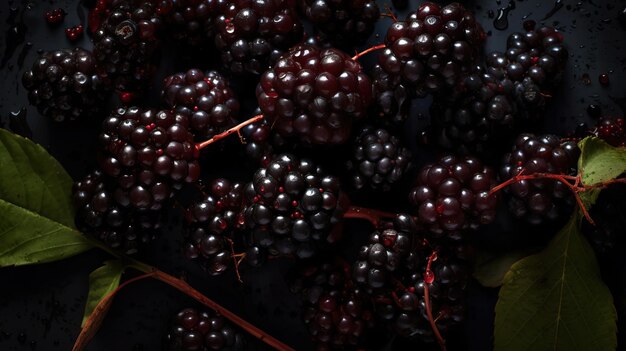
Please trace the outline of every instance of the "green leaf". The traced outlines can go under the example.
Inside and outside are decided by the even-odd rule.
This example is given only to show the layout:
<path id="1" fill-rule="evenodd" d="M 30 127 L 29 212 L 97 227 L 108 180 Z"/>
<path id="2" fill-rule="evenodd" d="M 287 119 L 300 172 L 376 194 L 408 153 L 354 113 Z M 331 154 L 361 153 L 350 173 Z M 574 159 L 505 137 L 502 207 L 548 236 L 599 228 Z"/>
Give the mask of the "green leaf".
<path id="1" fill-rule="evenodd" d="M 525 251 L 517 251 L 502 253 L 495 253 L 480 251 L 476 254 L 476 258 L 473 272 L 473 276 L 482 286 L 494 288 L 501 286 L 503 283 L 504 277 L 514 263 L 529 255 L 531 251 L 527 250 Z"/>
<path id="2" fill-rule="evenodd" d="M 74 212 L 71 200 L 72 180 L 59 163 L 40 146 L 29 140 L 0 128 L 0 267 L 23 265 L 55 261 L 81 253 L 93 247 L 74 226 Z"/>
<path id="3" fill-rule="evenodd" d="M 125 267 L 121 261 L 117 260 L 106 261 L 105 264 L 92 272 L 89 276 L 89 288 L 82 325 L 83 327 L 87 321 L 100 301 L 107 296 L 119 286 L 120 280 Z"/>
<path id="4" fill-rule="evenodd" d="M 496 307 L 495 328 L 495 351 L 540 350 L 615 350 L 617 345 L 616 313 L 611 294 L 601 278 L 593 250 L 579 231 L 582 216 L 578 210 L 573 217 L 542 252 L 525 258 L 514 264 L 505 276 Z"/>
<path id="5" fill-rule="evenodd" d="M 578 168 L 582 175 L 582 182 L 586 185 L 594 185 L 614 179 L 626 171 L 626 148 L 613 147 L 602 140 L 594 137 L 587 137 L 580 142 L 579 146 L 581 153 L 579 160 Z"/>

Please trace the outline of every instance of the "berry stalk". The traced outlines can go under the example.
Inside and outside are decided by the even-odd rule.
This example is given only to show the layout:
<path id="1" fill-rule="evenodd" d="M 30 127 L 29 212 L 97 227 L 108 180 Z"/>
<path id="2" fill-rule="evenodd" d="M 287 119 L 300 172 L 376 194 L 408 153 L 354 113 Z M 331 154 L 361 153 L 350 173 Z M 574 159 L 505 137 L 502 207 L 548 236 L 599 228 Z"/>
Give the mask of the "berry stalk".
<path id="1" fill-rule="evenodd" d="M 439 331 L 435 320 L 433 319 L 432 310 L 429 293 L 429 285 L 433 282 L 435 278 L 434 274 L 431 269 L 432 262 L 434 262 L 437 258 L 437 252 L 433 251 L 428 260 L 426 268 L 424 275 L 424 298 L 427 316 L 429 322 L 437 340 L 442 351 L 446 351 L 445 341 Z"/>
<path id="2" fill-rule="evenodd" d="M 376 50 L 384 49 L 386 46 L 387 45 L 383 43 L 369 48 L 363 51 L 358 53 L 354 56 L 353 55 L 352 60 L 357 60 L 361 57 L 371 52 L 378 51 Z"/>
<path id="3" fill-rule="evenodd" d="M 200 143 L 196 144 L 196 149 L 201 150 L 209 145 L 213 144 L 213 143 L 225 138 L 234 133 L 239 133 L 241 129 L 250 124 L 252 124 L 264 119 L 264 115 L 257 115 L 221 133 L 216 135 L 209 139 Z"/>

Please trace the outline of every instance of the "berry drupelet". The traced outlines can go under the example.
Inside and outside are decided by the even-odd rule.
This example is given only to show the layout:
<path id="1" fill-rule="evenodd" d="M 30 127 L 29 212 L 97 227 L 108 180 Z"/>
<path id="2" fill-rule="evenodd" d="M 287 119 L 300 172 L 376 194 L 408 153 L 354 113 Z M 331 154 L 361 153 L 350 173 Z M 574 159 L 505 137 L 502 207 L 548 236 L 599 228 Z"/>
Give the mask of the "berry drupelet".
<path id="1" fill-rule="evenodd" d="M 383 70 L 390 75 L 399 76 L 401 82 L 411 89 L 411 95 L 421 96 L 438 92 L 457 83 L 463 73 L 470 71 L 474 66 L 479 58 L 485 36 L 484 32 L 471 12 L 458 3 L 454 3 L 444 6 L 428 2 L 421 5 L 418 10 L 410 14 L 405 21 L 394 22 L 389 28 L 385 38 L 386 47 L 379 56 L 379 63 Z"/>
<path id="2" fill-rule="evenodd" d="M 403 146 L 398 138 L 384 129 L 371 129 L 365 128 L 355 140 L 353 149 L 352 158 L 348 163 L 348 167 L 351 171 L 352 175 L 352 183 L 356 189 L 361 189 L 366 187 L 376 190 L 388 191 L 401 179 L 409 167 L 412 156 L 409 150 Z"/>
<path id="3" fill-rule="evenodd" d="M 93 236 L 112 248 L 128 254 L 132 254 L 138 251 L 146 244 L 153 240 L 160 225 L 160 211 L 135 209 L 120 205 L 115 199 L 114 190 L 115 186 L 111 186 L 111 181 L 99 170 L 93 172 L 74 184 L 73 191 L 74 204 L 77 210 L 76 217 L 77 227 L 82 231 Z"/>
<path id="4" fill-rule="evenodd" d="M 362 71 L 361 65 L 346 54 L 336 49 L 320 49 L 310 45 L 303 44 L 294 47 L 280 58 L 273 67 L 264 73 L 257 88 L 256 94 L 260 109 L 273 125 L 277 132 L 286 137 L 298 138 L 296 141 L 311 144 L 344 144 L 350 137 L 353 121 L 366 115 L 367 109 L 372 100 L 372 85 L 370 80 Z"/>
<path id="5" fill-rule="evenodd" d="M 166 351 L 210 351 L 214 350 L 229 351 L 241 351 L 245 350 L 247 344 L 245 335 L 234 327 L 226 320 L 221 316 L 213 312 L 203 311 L 199 311 L 193 308 L 185 308 L 176 314 L 172 322 L 168 333 L 166 337 Z"/>
<path id="6" fill-rule="evenodd" d="M 467 230 L 475 230 L 481 225 L 493 222 L 496 214 L 497 194 L 490 194 L 490 190 L 496 185 L 495 173 L 488 167 L 483 165 L 478 159 L 471 157 L 459 157 L 446 154 L 434 163 L 425 166 L 419 173 L 416 185 L 410 192 L 409 199 L 417 208 L 417 213 L 420 223 L 435 237 L 445 237 L 455 240 L 461 239 Z"/>
<path id="7" fill-rule="evenodd" d="M 170 108 L 175 108 L 180 112 L 190 116 L 189 121 L 190 129 L 196 136 L 204 139 L 209 138 L 235 125 L 239 111 L 239 102 L 225 78 L 216 71 L 209 71 L 205 73 L 198 69 L 191 69 L 184 73 L 180 73 L 169 76 L 164 79 L 161 96 L 166 106 Z"/>
<path id="8" fill-rule="evenodd" d="M 209 45 L 213 42 L 215 33 L 214 23 L 220 1 L 210 0 L 159 0 L 157 10 L 162 16 L 163 25 L 166 30 L 164 34 L 178 42 L 182 42 L 191 47 L 197 50 L 201 50 Z"/>
<path id="9" fill-rule="evenodd" d="M 130 1 L 117 1 L 100 27 L 93 35 L 93 42 L 94 46 L 93 53 L 100 73 L 112 80 L 114 89 L 125 92 L 142 92 L 156 70 L 156 62 L 160 45 L 161 18 L 156 9 L 156 5 L 149 1 L 128 0 Z"/>
<path id="10" fill-rule="evenodd" d="M 37 108 L 39 112 L 55 121 L 74 120 L 84 118 L 92 118 L 101 114 L 101 106 L 107 97 L 109 92 L 106 80 L 101 79 L 97 72 L 95 60 L 91 52 L 78 48 L 44 52 L 35 62 L 30 70 L 26 71 L 23 75 L 22 80 L 24 86 L 28 91 L 29 102 Z"/>
<path id="11" fill-rule="evenodd" d="M 544 135 L 522 134 L 517 138 L 511 152 L 506 155 L 500 171 L 501 180 L 506 181 L 519 174 L 530 175 L 537 173 L 545 173 L 561 175 L 577 175 L 577 164 L 580 151 L 575 142 L 571 141 L 562 142 L 556 135 Z M 569 189 L 565 184 L 553 179 L 537 179 L 533 180 L 519 180 L 504 189 L 509 210 L 515 217 L 532 226 L 546 225 L 557 227 L 565 221 L 573 209 L 574 199 Z"/>
<path id="12" fill-rule="evenodd" d="M 243 186 L 237 183 L 232 183 L 225 179 L 216 179 L 209 185 L 207 193 L 187 208 L 186 213 L 187 224 L 184 233 L 185 238 L 184 251 L 186 258 L 198 261 L 204 270 L 213 275 L 223 273 L 233 261 L 231 256 L 235 239 L 232 234 L 236 229 L 242 226 L 240 215 L 241 208 L 243 204 Z"/>
<path id="13" fill-rule="evenodd" d="M 303 39 L 303 26 L 295 11 L 294 5 L 291 0 L 254 1 L 249 0 L 222 1 L 219 6 L 219 13 L 215 20 L 216 35 L 215 40 L 216 47 L 221 54 L 222 62 L 229 71 L 237 74 L 250 73 L 260 75 L 285 51 Z"/>
<path id="14" fill-rule="evenodd" d="M 267 248 L 271 255 L 294 255 L 301 258 L 312 257 L 319 249 L 338 240 L 336 224 L 340 221 L 347 206 L 347 201 L 340 189 L 338 179 L 324 173 L 310 161 L 286 154 L 277 157 L 266 166 L 256 171 L 251 182 L 247 184 L 244 190 L 246 205 L 243 211 L 246 225 L 250 230 L 249 245 Z"/>
<path id="15" fill-rule="evenodd" d="M 199 151 L 194 143 L 193 134 L 188 131 L 188 120 L 187 116 L 168 110 L 164 111 L 145 110 L 135 107 L 125 109 L 121 108 L 115 111 L 104 121 L 100 137 L 101 153 L 99 159 L 100 165 L 105 174 L 116 179 L 118 187 L 115 194 L 118 204 L 140 209 L 158 209 L 173 196 L 174 191 L 186 183 L 193 183 L 199 179 L 200 167 L 197 159 Z"/>
<path id="16" fill-rule="evenodd" d="M 353 0 L 298 0 L 298 7 L 301 13 L 310 21 L 323 38 L 324 40 L 329 41 L 335 45 L 352 47 L 356 44 L 364 42 L 372 33 L 376 22 L 380 17 L 380 11 L 375 1 L 369 0 L 351 1 Z"/>

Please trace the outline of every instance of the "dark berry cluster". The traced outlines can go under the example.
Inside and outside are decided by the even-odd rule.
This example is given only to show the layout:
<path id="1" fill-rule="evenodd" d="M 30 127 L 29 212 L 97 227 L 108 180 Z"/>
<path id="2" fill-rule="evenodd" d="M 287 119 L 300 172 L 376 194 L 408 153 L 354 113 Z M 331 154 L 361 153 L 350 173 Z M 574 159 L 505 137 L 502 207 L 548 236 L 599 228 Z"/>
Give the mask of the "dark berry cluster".
<path id="1" fill-rule="evenodd" d="M 131 0 L 127 1 L 117 1 L 98 30 L 93 35 L 93 54 L 100 71 L 112 80 L 114 88 L 120 91 L 129 92 L 142 91 L 156 70 L 156 62 L 161 44 L 160 31 L 162 26 L 161 18 L 156 9 L 156 5 L 149 1 Z"/>
<path id="2" fill-rule="evenodd" d="M 623 117 L 601 117 L 598 121 L 594 129 L 590 130 L 590 134 L 602 139 L 609 144 L 616 147 L 622 147 L 626 146 L 626 123 Z"/>
<path id="3" fill-rule="evenodd" d="M 365 41 L 372 33 L 376 22 L 380 16 L 380 11 L 375 1 L 369 0 L 363 1 L 341 0 L 299 0 L 298 3 L 300 10 L 326 40 L 336 45 L 342 46 L 346 45 L 353 46 L 355 42 L 359 43 Z"/>
<path id="4" fill-rule="evenodd" d="M 417 212 L 420 223 L 431 233 L 436 236 L 446 236 L 453 239 L 460 239 L 466 230 L 475 230 L 482 224 L 490 223 L 495 220 L 497 200 L 497 194 L 491 194 L 490 190 L 496 185 L 496 175 L 489 167 L 483 165 L 478 159 L 471 157 L 459 157 L 447 155 L 440 158 L 434 163 L 428 165 L 420 170 L 415 188 L 411 190 L 409 197 L 411 201 L 417 208 Z"/>
<path id="5" fill-rule="evenodd" d="M 399 139 L 384 129 L 365 129 L 354 143 L 352 160 L 348 161 L 348 167 L 351 171 L 352 175 L 352 182 L 356 189 L 360 189 L 367 187 L 377 190 L 387 191 L 401 180 L 410 164 L 412 156 L 410 152 L 407 148 L 403 147 Z"/>
<path id="6" fill-rule="evenodd" d="M 101 106 L 107 97 L 109 89 L 107 81 L 98 74 L 94 58 L 90 52 L 80 48 L 74 48 L 47 52 L 43 53 L 35 62 L 30 70 L 26 71 L 23 75 L 22 80 L 24 86 L 28 91 L 28 98 L 30 103 L 36 106 L 40 113 L 56 121 L 73 120 L 83 118 L 92 118 L 101 114 Z"/>
<path id="7" fill-rule="evenodd" d="M 289 0 L 255 1 L 248 0 L 220 1 L 219 8 L 219 13 L 215 21 L 215 44 L 221 55 L 222 62 L 227 69 L 234 73 L 240 74 L 244 73 L 261 74 L 284 52 L 303 39 L 303 27 L 296 13 L 293 2 Z"/>
<path id="8" fill-rule="evenodd" d="M 240 213 L 243 205 L 243 186 L 237 183 L 231 184 L 227 179 L 216 179 L 205 189 L 206 193 L 197 201 L 187 208 L 186 213 L 187 224 L 184 234 L 185 238 L 184 251 L 186 258 L 196 260 L 210 274 L 219 274 L 225 271 L 233 260 L 232 255 L 236 238 L 233 236 L 233 231 L 242 226 Z"/>
<path id="9" fill-rule="evenodd" d="M 175 108 L 180 112 L 190 114 L 189 123 L 191 131 L 196 135 L 205 139 L 213 136 L 235 125 L 239 111 L 239 103 L 227 80 L 216 71 L 209 71 L 205 73 L 198 69 L 191 69 L 184 73 L 180 73 L 169 76 L 164 79 L 161 95 L 166 107 Z"/>
<path id="10" fill-rule="evenodd" d="M 199 311 L 193 308 L 185 308 L 176 314 L 173 319 L 166 338 L 166 351 L 209 351 L 213 350 L 230 351 L 242 351 L 247 349 L 247 342 L 244 334 L 231 325 L 227 320 L 213 312 L 203 311 Z"/>
<path id="11" fill-rule="evenodd" d="M 244 208 L 245 222 L 250 231 L 250 240 L 253 245 L 267 248 L 272 255 L 295 255 L 301 258 L 311 257 L 320 248 L 337 240 L 337 232 L 333 230 L 346 209 L 345 197 L 340 189 L 338 179 L 323 173 L 321 169 L 308 160 L 298 158 L 292 155 L 284 154 L 277 157 L 266 166 L 256 171 L 251 182 L 246 185 L 245 190 L 246 207 Z"/>
<path id="12" fill-rule="evenodd" d="M 575 142 L 569 141 L 562 142 L 556 135 L 544 135 L 522 134 L 517 139 L 510 153 L 505 156 L 500 172 L 501 181 L 505 181 L 521 174 L 530 174 L 545 173 L 567 175 L 577 175 L 577 163 L 580 152 Z M 505 189 L 506 199 L 509 209 L 513 215 L 529 224 L 536 226 L 548 223 L 561 223 L 572 212 L 574 200 L 569 188 L 559 180 L 545 179 L 537 179 L 535 180 L 520 180 L 515 182 L 509 187 Z"/>
<path id="13" fill-rule="evenodd" d="M 302 142 L 313 144 L 344 144 L 350 137 L 353 121 L 364 116 L 367 108 L 372 100 L 372 87 L 370 79 L 363 72 L 360 64 L 338 49 L 324 49 L 302 44 L 294 47 L 279 59 L 274 66 L 263 74 L 257 89 L 257 99 L 262 112 L 273 124 L 278 133 L 288 137 L 297 137 Z"/>

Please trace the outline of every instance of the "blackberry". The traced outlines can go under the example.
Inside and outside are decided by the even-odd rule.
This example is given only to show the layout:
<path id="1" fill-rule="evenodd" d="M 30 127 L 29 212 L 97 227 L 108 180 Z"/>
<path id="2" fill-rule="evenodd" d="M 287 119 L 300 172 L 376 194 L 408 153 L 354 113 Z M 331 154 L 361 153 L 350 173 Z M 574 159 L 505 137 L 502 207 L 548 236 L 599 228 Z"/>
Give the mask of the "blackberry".
<path id="1" fill-rule="evenodd" d="M 353 267 L 353 277 L 356 283 L 362 286 L 369 292 L 374 292 L 389 288 L 392 284 L 392 279 L 395 272 L 409 266 L 412 251 L 416 245 L 420 244 L 417 235 L 417 226 L 414 220 L 411 216 L 404 214 L 398 214 L 393 222 L 386 223 L 378 230 L 372 233 L 369 238 L 368 244 L 361 247 L 358 258 Z"/>
<path id="2" fill-rule="evenodd" d="M 490 190 L 496 185 L 494 172 L 488 167 L 484 166 L 478 159 L 471 157 L 459 157 L 451 155 L 446 155 L 439 158 L 436 162 L 423 167 L 419 173 L 416 185 L 410 192 L 409 199 L 417 208 L 417 213 L 420 223 L 435 237 L 445 237 L 455 240 L 461 239 L 467 230 L 476 230 L 481 225 L 493 222 L 496 214 L 497 194 L 489 194 Z"/>
<path id="3" fill-rule="evenodd" d="M 352 47 L 356 44 L 364 42 L 370 36 L 374 29 L 375 24 L 380 16 L 380 11 L 375 1 L 369 0 L 358 1 L 344 0 L 299 0 L 298 5 L 301 12 L 312 24 L 319 33 L 327 40 L 335 45 Z"/>
<path id="4" fill-rule="evenodd" d="M 243 333 L 234 327 L 223 317 L 211 311 L 199 311 L 193 308 L 185 308 L 176 314 L 172 322 L 166 337 L 166 350 L 171 351 L 208 351 L 212 350 L 233 351 L 242 351 L 246 349 L 247 342 L 246 337 Z"/>
<path id="5" fill-rule="evenodd" d="M 115 89 L 126 92 L 141 92 L 156 71 L 156 62 L 160 45 L 160 38 L 161 20 L 156 10 L 156 5 L 149 1 L 128 0 L 130 1 L 118 1 L 110 11 L 107 17 L 100 27 L 93 35 L 93 54 L 101 74 L 105 75 L 112 80 Z"/>
<path id="6" fill-rule="evenodd" d="M 193 134 L 188 131 L 188 117 L 171 111 L 143 110 L 134 106 L 127 109 L 121 108 L 115 111 L 104 122 L 100 136 L 101 152 L 99 159 L 100 165 L 105 174 L 116 179 L 118 186 L 115 195 L 117 202 L 122 205 L 142 209 L 159 209 L 183 183 L 193 183 L 199 179 L 200 168 L 197 158 L 199 152 L 193 141 Z"/>
<path id="7" fill-rule="evenodd" d="M 243 204 L 243 186 L 237 183 L 233 184 L 225 179 L 216 179 L 208 187 L 209 191 L 187 208 L 186 213 L 187 224 L 184 233 L 185 238 L 184 251 L 186 258 L 198 261 L 208 273 L 213 275 L 222 273 L 229 267 L 232 262 L 231 254 L 235 240 L 232 233 L 241 225 L 240 211 Z"/>
<path id="8" fill-rule="evenodd" d="M 311 144 L 343 144 L 349 139 L 353 121 L 366 115 L 366 110 L 372 100 L 372 85 L 368 77 L 362 73 L 361 65 L 346 54 L 336 49 L 322 49 L 304 44 L 294 47 L 279 59 L 274 66 L 263 74 L 256 92 L 257 99 L 262 112 L 270 121 L 278 133 L 286 137 L 297 137 L 298 141 Z"/>
<path id="9" fill-rule="evenodd" d="M 385 122 L 389 122 L 393 125 L 401 125 L 408 117 L 410 107 L 411 95 L 406 85 L 401 79 L 399 75 L 391 74 L 387 73 L 379 64 L 376 64 L 370 73 L 373 85 L 375 102 L 377 113 Z"/>
<path id="10" fill-rule="evenodd" d="M 479 58 L 485 35 L 483 30 L 471 12 L 458 3 L 453 3 L 442 7 L 437 4 L 428 2 L 421 5 L 418 10 L 410 14 L 405 21 L 399 21 L 392 24 L 387 31 L 385 39 L 386 47 L 379 56 L 379 63 L 383 70 L 390 75 L 398 76 L 400 81 L 410 89 L 411 94 L 419 96 L 440 92 L 443 88 L 452 86 L 458 81 L 462 74 L 471 70 Z"/>
<path id="11" fill-rule="evenodd" d="M 186 45 L 195 49 L 202 49 L 207 46 L 214 40 L 215 30 L 215 21 L 220 1 L 210 0 L 162 0 L 158 6 L 158 10 L 162 15 L 163 26 L 167 29 L 166 34 L 177 42 L 184 42 Z"/>
<path id="12" fill-rule="evenodd" d="M 352 175 L 352 182 L 356 189 L 360 189 L 367 187 L 377 190 L 388 191 L 401 179 L 409 167 L 412 155 L 408 149 L 402 146 L 399 139 L 384 129 L 377 129 L 375 130 L 366 128 L 354 142 L 352 160 L 348 161 L 348 167 L 351 171 Z"/>
<path id="13" fill-rule="evenodd" d="M 243 211 L 246 225 L 250 230 L 249 244 L 265 248 L 273 255 L 295 255 L 301 258 L 311 257 L 322 247 L 335 242 L 337 238 L 336 224 L 340 221 L 347 206 L 345 195 L 341 192 L 338 179 L 326 174 L 309 160 L 299 159 L 292 155 L 284 154 L 277 157 L 266 166 L 256 171 L 252 182 L 247 184 L 244 190 L 246 205 Z"/>
<path id="14" fill-rule="evenodd" d="M 205 73 L 198 69 L 191 69 L 184 73 L 179 73 L 169 76 L 164 79 L 161 95 L 166 107 L 175 108 L 191 116 L 189 122 L 191 131 L 198 137 L 205 139 L 209 138 L 235 125 L 239 111 L 239 102 L 235 96 L 226 79 L 216 71 L 209 71 Z"/>
<path id="15" fill-rule="evenodd" d="M 599 119 L 594 129 L 590 131 L 590 134 L 602 139 L 609 144 L 616 147 L 626 147 L 626 123 L 623 117 L 604 117 Z"/>
<path id="16" fill-rule="evenodd" d="M 116 202 L 113 189 L 116 188 L 108 183 L 106 177 L 101 171 L 97 170 L 88 175 L 82 180 L 75 183 L 73 189 L 74 204 L 77 210 L 76 217 L 77 227 L 82 231 L 93 236 L 112 248 L 130 254 L 137 252 L 146 244 L 154 239 L 156 231 L 160 226 L 160 211 L 134 209 L 123 206 Z"/>
<path id="17" fill-rule="evenodd" d="M 562 142 L 556 135 L 545 135 L 521 134 L 516 140 L 511 152 L 505 156 L 500 172 L 501 181 L 506 181 L 521 173 L 528 175 L 539 173 L 544 173 L 570 175 L 576 175 L 578 158 L 580 152 L 575 142 L 571 141 Z M 556 227 L 569 217 L 574 205 L 574 199 L 568 187 L 559 181 L 550 179 L 538 179 L 534 180 L 520 180 L 505 188 L 506 199 L 510 212 L 517 218 L 528 224 L 535 226 L 546 224 Z"/>
<path id="18" fill-rule="evenodd" d="M 300 294 L 303 304 L 303 318 L 312 338 L 315 342 L 318 350 L 338 349 L 346 347 L 362 347 L 368 344 L 369 334 L 374 325 L 372 305 L 367 295 L 353 284 L 348 274 L 349 268 L 346 263 L 336 262 L 327 259 L 321 262 L 316 262 L 301 273 L 291 290 Z"/>
<path id="19" fill-rule="evenodd" d="M 430 109 L 432 127 L 435 131 L 434 137 L 438 145 L 448 150 L 456 150 L 461 154 L 477 154 L 484 155 L 499 149 L 493 146 L 508 137 L 516 127 L 517 104 L 513 96 L 514 86 L 513 82 L 500 75 L 496 76 L 479 67 L 474 72 L 462 79 L 461 84 L 448 95 L 435 97 Z"/>
<path id="20" fill-rule="evenodd" d="M 285 51 L 303 39 L 303 27 L 290 0 L 257 1 L 247 0 L 236 0 L 220 3 L 219 14 L 215 20 L 216 31 L 215 42 L 217 48 L 220 53 L 224 66 L 230 71 L 237 74 L 249 73 L 256 74 L 261 74 Z"/>
<path id="21" fill-rule="evenodd" d="M 26 71 L 23 75 L 22 82 L 28 93 L 29 102 L 37 107 L 39 112 L 55 121 L 72 120 L 97 116 L 101 114 L 101 106 L 108 96 L 108 88 L 106 80 L 102 80 L 97 72 L 94 58 L 91 52 L 80 48 L 75 48 L 47 52 L 43 53 L 33 65 L 31 70 Z"/>

